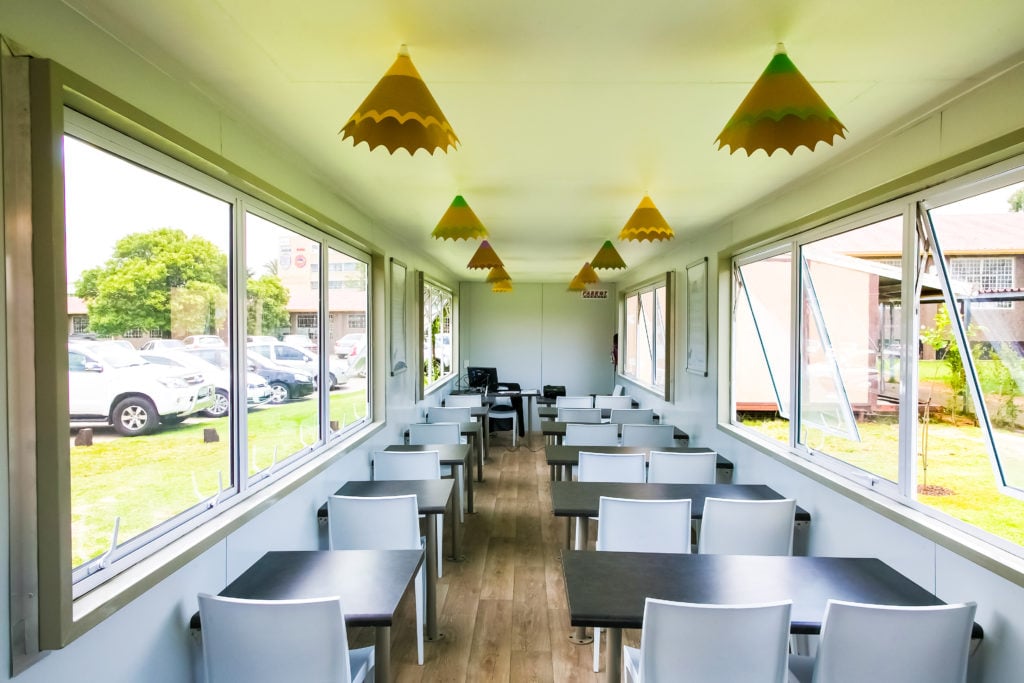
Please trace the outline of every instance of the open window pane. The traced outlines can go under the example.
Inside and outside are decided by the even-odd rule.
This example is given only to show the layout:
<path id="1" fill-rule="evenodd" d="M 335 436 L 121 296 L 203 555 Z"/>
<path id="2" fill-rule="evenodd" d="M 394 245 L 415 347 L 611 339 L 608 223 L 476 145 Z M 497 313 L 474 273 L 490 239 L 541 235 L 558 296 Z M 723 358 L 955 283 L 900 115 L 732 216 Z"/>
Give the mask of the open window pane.
<path id="1" fill-rule="evenodd" d="M 625 302 L 625 331 L 623 367 L 623 373 L 628 376 L 637 377 L 637 336 L 639 313 L 639 295 L 634 294 L 626 297 Z"/>
<path id="2" fill-rule="evenodd" d="M 231 205 L 67 135 L 64 140 L 68 308 L 71 336 L 68 344 L 71 457 L 72 563 L 76 567 L 108 551 L 119 518 L 118 546 L 143 541 L 147 532 L 167 523 L 218 494 L 219 475 L 225 488 L 232 486 L 227 422 L 216 397 L 232 385 L 227 372 L 196 357 L 191 351 L 203 345 L 223 349 L 227 346 L 228 254 L 231 223 Z M 221 441 L 204 440 L 205 428 L 216 429 Z"/>
<path id="3" fill-rule="evenodd" d="M 367 373 L 368 368 L 367 317 L 368 302 L 367 291 L 368 264 L 329 247 L 328 287 L 329 333 L 333 345 L 327 349 L 332 383 L 329 406 L 331 432 L 340 432 L 366 418 L 368 410 Z"/>
<path id="4" fill-rule="evenodd" d="M 452 327 L 453 297 L 450 291 L 424 279 L 422 289 L 422 331 L 423 387 L 428 386 L 454 373 L 452 351 Z"/>
<path id="5" fill-rule="evenodd" d="M 246 213 L 247 325 L 251 340 L 245 354 L 248 371 L 262 378 L 270 388 L 271 396 L 268 405 L 250 413 L 248 420 L 248 472 L 250 476 L 265 471 L 296 453 L 308 450 L 320 441 L 319 416 L 317 390 L 327 382 L 319 382 L 317 355 L 320 347 L 308 332 L 318 330 L 317 319 L 320 303 L 319 276 L 312 264 L 320 263 L 320 244 L 253 213 Z M 277 346 L 278 338 L 289 343 Z"/>
<path id="6" fill-rule="evenodd" d="M 653 377 L 654 353 L 654 292 L 650 290 L 639 294 L 639 314 L 637 328 L 637 355 L 636 359 L 637 365 L 636 375 L 643 383 L 652 383 Z"/>
<path id="7" fill-rule="evenodd" d="M 899 297 L 900 270 L 876 262 L 881 256 L 898 257 L 902 250 L 902 215 L 806 244 L 802 250 L 800 356 L 800 443 L 877 476 L 896 483 L 898 476 L 898 385 L 887 385 L 892 394 L 882 394 L 879 367 L 879 343 L 883 303 L 894 294 Z"/>
<path id="8" fill-rule="evenodd" d="M 655 386 L 661 387 L 665 385 L 666 345 L 666 290 L 663 286 L 655 289 L 654 318 L 654 338 L 653 342 L 654 364 L 654 373 L 653 382 Z"/>
<path id="9" fill-rule="evenodd" d="M 737 420 L 769 437 L 785 443 L 789 441 L 790 364 L 789 355 L 791 340 L 791 256 L 788 252 L 741 265 L 737 270 L 738 276 L 733 335 L 733 378 L 732 385 L 734 408 Z"/>

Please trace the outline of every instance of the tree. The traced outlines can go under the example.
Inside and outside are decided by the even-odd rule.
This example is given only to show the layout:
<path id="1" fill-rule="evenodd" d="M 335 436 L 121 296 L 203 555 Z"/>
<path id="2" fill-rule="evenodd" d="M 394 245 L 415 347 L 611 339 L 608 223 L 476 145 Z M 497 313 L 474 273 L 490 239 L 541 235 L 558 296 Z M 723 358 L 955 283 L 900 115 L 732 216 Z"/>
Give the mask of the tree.
<path id="1" fill-rule="evenodd" d="M 111 258 L 102 266 L 84 271 L 75 286 L 75 295 L 87 302 L 91 330 L 102 335 L 122 334 L 131 329 L 159 330 L 164 333 L 174 332 L 178 334 L 214 333 L 223 326 L 226 315 L 227 256 L 213 243 L 201 237 L 190 236 L 180 229 L 161 228 L 155 230 L 130 234 L 116 242 Z"/>
<path id="2" fill-rule="evenodd" d="M 289 321 L 286 307 L 289 300 L 289 293 L 276 275 L 268 274 L 255 279 L 250 277 L 247 284 L 247 330 L 248 334 L 275 334 L 279 329 L 287 327 Z"/>
<path id="3" fill-rule="evenodd" d="M 1008 200 L 1011 212 L 1024 212 L 1024 187 L 1011 195 Z"/>

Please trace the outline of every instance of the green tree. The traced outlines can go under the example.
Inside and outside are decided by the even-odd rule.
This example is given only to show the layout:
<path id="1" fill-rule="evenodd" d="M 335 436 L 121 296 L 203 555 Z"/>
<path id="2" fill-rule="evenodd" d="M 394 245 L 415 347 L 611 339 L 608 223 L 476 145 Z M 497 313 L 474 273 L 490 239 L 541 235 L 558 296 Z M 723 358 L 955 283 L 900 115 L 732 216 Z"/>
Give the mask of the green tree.
<path id="1" fill-rule="evenodd" d="M 75 295 L 87 302 L 91 330 L 102 335 L 123 334 L 130 329 L 137 328 L 179 334 L 214 333 L 222 326 L 226 316 L 227 257 L 214 243 L 200 237 L 190 236 L 180 229 L 161 228 L 155 230 L 130 234 L 117 242 L 111 257 L 104 265 L 84 271 L 75 286 Z"/>
<path id="2" fill-rule="evenodd" d="M 949 368 L 950 374 L 949 383 L 953 394 L 950 408 L 954 417 L 960 409 L 966 414 L 968 407 L 967 383 L 966 372 L 956 338 L 953 333 L 948 308 L 943 304 L 938 307 L 934 320 L 934 326 L 930 328 L 922 328 L 921 334 L 922 340 L 937 350 L 944 350 L 943 360 Z M 977 327 L 974 323 L 970 323 L 966 331 L 968 342 L 978 332 Z"/>
<path id="3" fill-rule="evenodd" d="M 257 278 L 249 277 L 247 285 L 247 330 L 248 334 L 276 334 L 279 329 L 287 327 L 289 321 L 286 307 L 289 299 L 289 293 L 275 274 L 267 274 Z"/>
<path id="4" fill-rule="evenodd" d="M 1024 212 L 1024 187 L 1011 195 L 1008 200 L 1011 212 Z"/>

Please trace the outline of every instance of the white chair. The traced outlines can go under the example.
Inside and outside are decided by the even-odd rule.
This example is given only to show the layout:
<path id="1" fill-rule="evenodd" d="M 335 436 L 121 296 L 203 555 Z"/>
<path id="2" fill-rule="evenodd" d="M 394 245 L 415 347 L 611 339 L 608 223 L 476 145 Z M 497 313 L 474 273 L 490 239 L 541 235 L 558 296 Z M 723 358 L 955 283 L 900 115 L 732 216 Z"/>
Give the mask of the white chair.
<path id="1" fill-rule="evenodd" d="M 446 422 L 459 424 L 472 421 L 471 410 L 470 406 L 457 407 L 453 406 L 443 407 L 436 406 L 428 408 L 426 416 L 426 423 L 441 423 Z"/>
<path id="2" fill-rule="evenodd" d="M 623 395 L 613 395 L 605 396 L 599 395 L 594 398 L 594 407 L 601 409 L 632 409 L 632 397 Z"/>
<path id="3" fill-rule="evenodd" d="M 618 425 L 609 423 L 599 424 L 591 424 L 571 423 L 566 425 L 566 432 L 562 442 L 566 445 L 595 446 L 599 445 L 610 446 L 618 445 Z"/>
<path id="4" fill-rule="evenodd" d="M 470 394 L 451 394 L 446 397 L 445 402 L 445 406 L 450 407 L 482 407 L 482 395 L 477 393 Z"/>
<path id="5" fill-rule="evenodd" d="M 715 484 L 717 477 L 717 452 L 680 453 L 651 450 L 649 456 L 648 482 L 657 483 L 688 484 Z"/>
<path id="6" fill-rule="evenodd" d="M 439 461 L 439 451 L 375 451 L 373 455 L 373 479 L 377 481 L 419 480 L 440 479 L 443 471 Z M 444 515 L 439 513 L 436 517 L 437 559 L 438 577 L 443 576 L 443 551 L 442 547 Z"/>
<path id="7" fill-rule="evenodd" d="M 517 448 L 518 424 L 518 415 L 509 397 L 501 396 L 495 396 L 488 414 L 488 422 L 487 429 L 492 430 L 491 424 L 493 420 L 506 421 L 511 421 L 512 443 L 513 448 Z"/>
<path id="8" fill-rule="evenodd" d="M 646 425 L 651 424 L 655 424 L 653 409 L 635 409 L 631 408 L 621 409 L 616 409 L 612 408 L 610 415 L 610 422 L 618 424 L 641 424 Z"/>
<path id="9" fill-rule="evenodd" d="M 624 394 L 624 386 L 620 384 L 615 384 L 611 393 L 611 395 L 616 396 L 620 396 Z"/>
<path id="10" fill-rule="evenodd" d="M 562 422 L 585 423 L 593 424 L 602 422 L 601 414 L 601 410 L 596 408 L 563 408 L 557 408 L 557 420 Z"/>
<path id="11" fill-rule="evenodd" d="M 342 603 L 338 597 L 301 600 L 250 600 L 199 594 L 198 599 L 202 630 L 204 667 L 207 683 L 276 683 L 287 680 L 357 683 L 373 679 L 374 647 L 349 650 Z"/>
<path id="12" fill-rule="evenodd" d="M 659 683 L 665 681 L 698 681 L 702 683 L 728 683 L 745 682 L 784 683 L 787 679 L 787 649 L 791 615 L 791 601 L 748 605 L 697 604 L 673 602 L 646 597 L 640 649 L 623 646 L 624 680 L 633 683 Z M 845 679 L 849 681 L 876 681 L 871 677 Z M 929 679 L 912 677 L 906 681 Z"/>
<path id="13" fill-rule="evenodd" d="M 592 396 L 557 396 L 555 404 L 556 408 L 594 408 L 594 400 Z"/>
<path id="14" fill-rule="evenodd" d="M 671 553 L 690 553 L 690 539 L 691 501 L 687 499 L 673 500 L 647 500 L 625 499 L 602 496 L 599 501 L 598 532 L 596 547 L 598 551 Z M 600 628 L 594 628 L 593 669 L 596 674 L 600 669 Z"/>
<path id="15" fill-rule="evenodd" d="M 815 658 L 790 656 L 790 669 L 801 683 L 836 683 L 848 681 L 869 681 L 873 683 L 904 683 L 908 681 L 926 681 L 930 683 L 963 683 L 966 678 L 971 632 L 976 610 L 975 602 L 923 607 L 873 605 L 833 600 L 829 600 L 826 606 L 817 653 Z"/>
<path id="16" fill-rule="evenodd" d="M 331 550 L 423 549 L 425 543 L 420 534 L 417 500 L 415 495 L 380 497 L 358 497 L 332 495 L 328 500 L 329 539 Z M 424 662 L 424 637 L 423 632 L 424 616 L 425 576 L 422 564 L 415 583 L 417 652 L 417 661 L 421 666 Z"/>
<path id="17" fill-rule="evenodd" d="M 409 428 L 409 445 L 458 444 L 465 443 L 461 431 L 461 422 L 468 422 L 469 418 L 456 422 L 441 422 L 437 421 L 411 424 Z M 456 475 L 457 494 L 460 522 L 464 522 L 464 468 L 450 465 L 442 465 L 442 478 L 449 478 Z M 451 410 L 469 411 L 469 408 L 458 408 Z M 448 409 L 431 408 L 434 411 Z M 456 416 L 460 417 L 464 414 L 459 412 Z M 431 415 L 428 411 L 428 420 Z"/>
<path id="18" fill-rule="evenodd" d="M 698 552 L 705 554 L 780 555 L 792 555 L 792 547 L 796 501 L 792 499 L 766 500 L 739 500 L 707 497 L 705 501 L 698 540 Z"/>
<path id="19" fill-rule="evenodd" d="M 673 425 L 631 424 L 622 424 L 622 446 L 643 446 L 655 448 L 660 447 L 671 447 L 675 445 L 675 429 Z"/>
<path id="20" fill-rule="evenodd" d="M 643 453 L 597 453 L 583 451 L 579 452 L 579 462 L 577 480 L 583 482 L 610 482 L 643 483 L 646 477 L 645 457 Z M 577 525 L 574 545 L 575 549 L 582 549 L 582 524 L 587 524 L 586 520 L 581 519 Z"/>

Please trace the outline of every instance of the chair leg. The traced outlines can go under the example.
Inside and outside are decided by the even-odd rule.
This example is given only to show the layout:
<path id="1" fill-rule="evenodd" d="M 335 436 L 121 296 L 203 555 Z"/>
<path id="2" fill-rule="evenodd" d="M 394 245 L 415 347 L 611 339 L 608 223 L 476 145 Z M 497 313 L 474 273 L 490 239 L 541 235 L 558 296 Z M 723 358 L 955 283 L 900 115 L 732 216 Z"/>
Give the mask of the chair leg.
<path id="1" fill-rule="evenodd" d="M 443 574 L 443 530 L 444 526 L 443 524 L 444 514 L 439 514 L 435 516 L 436 520 L 437 555 L 436 559 L 437 563 L 437 574 L 438 578 L 442 578 Z"/>
<path id="2" fill-rule="evenodd" d="M 598 626 L 593 629 L 593 671 L 597 674 L 600 670 L 600 638 L 601 630 Z"/>
<path id="3" fill-rule="evenodd" d="M 415 582 L 416 616 L 417 659 L 419 665 L 424 665 L 424 643 L 425 599 L 424 593 L 425 583 L 425 570 L 421 567 Z"/>
<path id="4" fill-rule="evenodd" d="M 464 510 L 466 502 L 465 490 L 464 473 L 465 467 L 457 467 L 455 469 L 457 473 L 457 484 L 460 494 L 457 498 L 460 500 L 459 509 L 459 519 L 460 523 L 464 523 Z"/>

